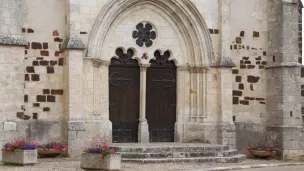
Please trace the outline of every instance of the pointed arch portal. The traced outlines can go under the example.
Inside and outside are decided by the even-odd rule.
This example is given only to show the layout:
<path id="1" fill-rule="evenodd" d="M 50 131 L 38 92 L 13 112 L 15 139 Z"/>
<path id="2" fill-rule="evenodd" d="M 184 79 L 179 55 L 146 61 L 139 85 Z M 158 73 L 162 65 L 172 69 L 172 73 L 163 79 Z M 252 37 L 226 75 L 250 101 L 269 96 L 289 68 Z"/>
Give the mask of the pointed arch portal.
<path id="1" fill-rule="evenodd" d="M 183 141 L 184 128 L 187 121 L 201 123 L 208 113 L 207 108 L 207 74 L 208 68 L 212 66 L 215 62 L 210 34 L 209 30 L 200 13 L 190 0 L 113 0 L 104 5 L 96 20 L 91 33 L 88 48 L 87 57 L 111 63 L 109 70 L 109 100 L 110 108 L 109 117 L 112 123 L 113 140 L 133 142 L 166 141 Z M 158 22 L 157 27 L 145 20 L 139 21 L 144 23 L 142 25 L 131 20 L 130 14 L 146 10 L 151 14 L 155 14 L 158 18 L 163 20 L 171 31 L 178 50 L 178 55 L 171 49 L 164 46 L 156 47 L 160 41 L 158 32 L 161 26 Z M 133 38 L 134 43 L 121 45 L 122 38 L 115 32 L 121 21 L 126 22 L 133 23 L 135 28 L 126 39 L 130 41 Z M 130 72 L 133 81 L 135 80 L 128 89 L 125 83 L 125 87 L 128 92 L 120 92 L 121 87 L 117 89 L 118 84 L 113 82 L 117 81 L 117 72 L 127 74 Z M 133 104 L 132 110 L 129 105 L 128 112 L 125 107 L 113 109 L 113 98 L 120 102 L 130 97 Z M 118 121 L 122 120 L 127 121 L 129 118 L 132 126 L 129 125 L 125 132 L 118 132 L 121 130 L 117 125 Z M 134 65 L 131 67 L 128 62 L 124 63 L 125 56 L 131 59 Z M 126 140 L 120 140 L 120 133 L 124 134 L 129 131 Z M 142 33 L 148 34 L 148 38 L 142 37 Z M 158 120 L 163 120 L 163 123 L 159 123 Z M 154 18 L 154 22 L 159 21 Z M 145 51 L 149 51 L 147 56 Z M 160 84 L 162 81 L 167 83 Z M 117 49 L 116 54 L 114 48 Z M 125 106 L 121 102 L 120 105 Z"/>

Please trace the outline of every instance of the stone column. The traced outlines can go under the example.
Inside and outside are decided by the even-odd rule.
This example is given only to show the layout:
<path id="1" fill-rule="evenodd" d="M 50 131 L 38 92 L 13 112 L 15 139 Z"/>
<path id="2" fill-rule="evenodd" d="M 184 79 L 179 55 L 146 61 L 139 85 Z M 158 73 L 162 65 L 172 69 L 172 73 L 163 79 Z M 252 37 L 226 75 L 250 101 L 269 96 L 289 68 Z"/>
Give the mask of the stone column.
<path id="1" fill-rule="evenodd" d="M 140 68 L 140 114 L 138 132 L 138 141 L 143 143 L 148 142 L 149 142 L 149 132 L 148 125 L 146 117 L 146 76 L 149 65 L 141 65 Z"/>
<path id="2" fill-rule="evenodd" d="M 300 72 L 301 66 L 298 62 L 298 54 L 299 50 L 298 45 L 298 12 L 299 0 L 277 0 L 268 2 L 269 8 L 274 9 L 268 11 L 269 46 L 268 53 L 268 59 L 266 69 L 267 92 L 266 101 L 268 116 L 266 131 L 267 129 L 267 141 L 281 149 L 283 159 L 297 159 L 302 155 L 304 155 L 304 148 L 303 121 L 301 115 L 300 94 L 301 96 Z"/>

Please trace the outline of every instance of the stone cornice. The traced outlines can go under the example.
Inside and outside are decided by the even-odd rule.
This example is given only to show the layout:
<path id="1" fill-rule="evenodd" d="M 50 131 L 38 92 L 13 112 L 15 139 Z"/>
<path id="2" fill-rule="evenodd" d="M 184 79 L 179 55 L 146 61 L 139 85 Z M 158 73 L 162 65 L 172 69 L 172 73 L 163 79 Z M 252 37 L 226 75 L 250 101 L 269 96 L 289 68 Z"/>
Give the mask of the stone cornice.
<path id="1" fill-rule="evenodd" d="M 62 50 L 82 50 L 86 49 L 85 46 L 85 45 L 80 38 L 76 37 L 69 37 L 68 39 L 67 37 L 61 45 L 60 48 Z"/>
<path id="2" fill-rule="evenodd" d="M 16 37 L 5 35 L 0 35 L 0 45 L 10 45 L 23 46 L 27 46 L 28 44 L 28 42 L 20 36 L 21 37 Z"/>

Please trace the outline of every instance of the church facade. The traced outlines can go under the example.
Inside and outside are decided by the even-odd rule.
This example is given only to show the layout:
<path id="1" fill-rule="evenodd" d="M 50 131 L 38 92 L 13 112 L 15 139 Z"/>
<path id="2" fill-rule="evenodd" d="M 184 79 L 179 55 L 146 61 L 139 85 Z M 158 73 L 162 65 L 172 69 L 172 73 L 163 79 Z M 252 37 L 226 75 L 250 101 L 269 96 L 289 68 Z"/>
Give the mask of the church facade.
<path id="1" fill-rule="evenodd" d="M 0 0 L 0 94 L 0 145 L 17 136 L 37 137 L 41 143 L 60 136 L 68 144 L 70 156 L 77 156 L 92 137 L 100 136 L 107 137 L 114 142 L 121 143 L 173 142 L 180 143 L 194 142 L 229 145 L 240 150 L 250 144 L 267 143 L 280 147 L 283 159 L 296 159 L 304 154 L 304 134 L 302 108 L 304 92 L 301 72 L 302 34 L 302 3 L 297 0 L 106 0 L 52 0 L 44 1 L 22 0 Z"/>

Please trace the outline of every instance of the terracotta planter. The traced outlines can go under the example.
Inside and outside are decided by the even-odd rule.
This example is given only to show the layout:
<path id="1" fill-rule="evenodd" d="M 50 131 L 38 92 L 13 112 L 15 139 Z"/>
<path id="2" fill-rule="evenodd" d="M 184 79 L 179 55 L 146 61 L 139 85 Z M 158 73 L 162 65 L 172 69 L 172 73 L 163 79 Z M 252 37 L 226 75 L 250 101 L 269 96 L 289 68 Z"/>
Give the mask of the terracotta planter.
<path id="1" fill-rule="evenodd" d="M 104 159 L 100 162 L 99 160 L 100 156 L 100 154 L 92 153 L 83 153 L 81 156 L 81 162 L 80 166 L 82 169 L 89 170 L 109 170 L 113 171 L 120 170 L 121 168 L 121 156 L 119 155 L 114 154 L 110 154 L 103 158 Z"/>
<path id="2" fill-rule="evenodd" d="M 47 150 L 49 151 L 42 149 L 44 148 L 38 148 L 38 155 L 39 157 L 52 158 L 59 156 L 61 154 L 62 154 L 60 151 L 52 149 Z"/>
<path id="3" fill-rule="evenodd" d="M 264 158 L 275 157 L 276 155 L 276 151 L 271 151 L 273 152 L 267 151 L 268 152 L 261 151 L 253 150 L 249 152 L 255 157 L 260 158 Z"/>
<path id="4" fill-rule="evenodd" d="M 5 163 L 15 164 L 26 165 L 32 165 L 36 163 L 37 163 L 37 149 L 33 150 L 18 150 L 20 149 L 13 151 L 15 152 L 2 151 L 2 162 Z"/>

